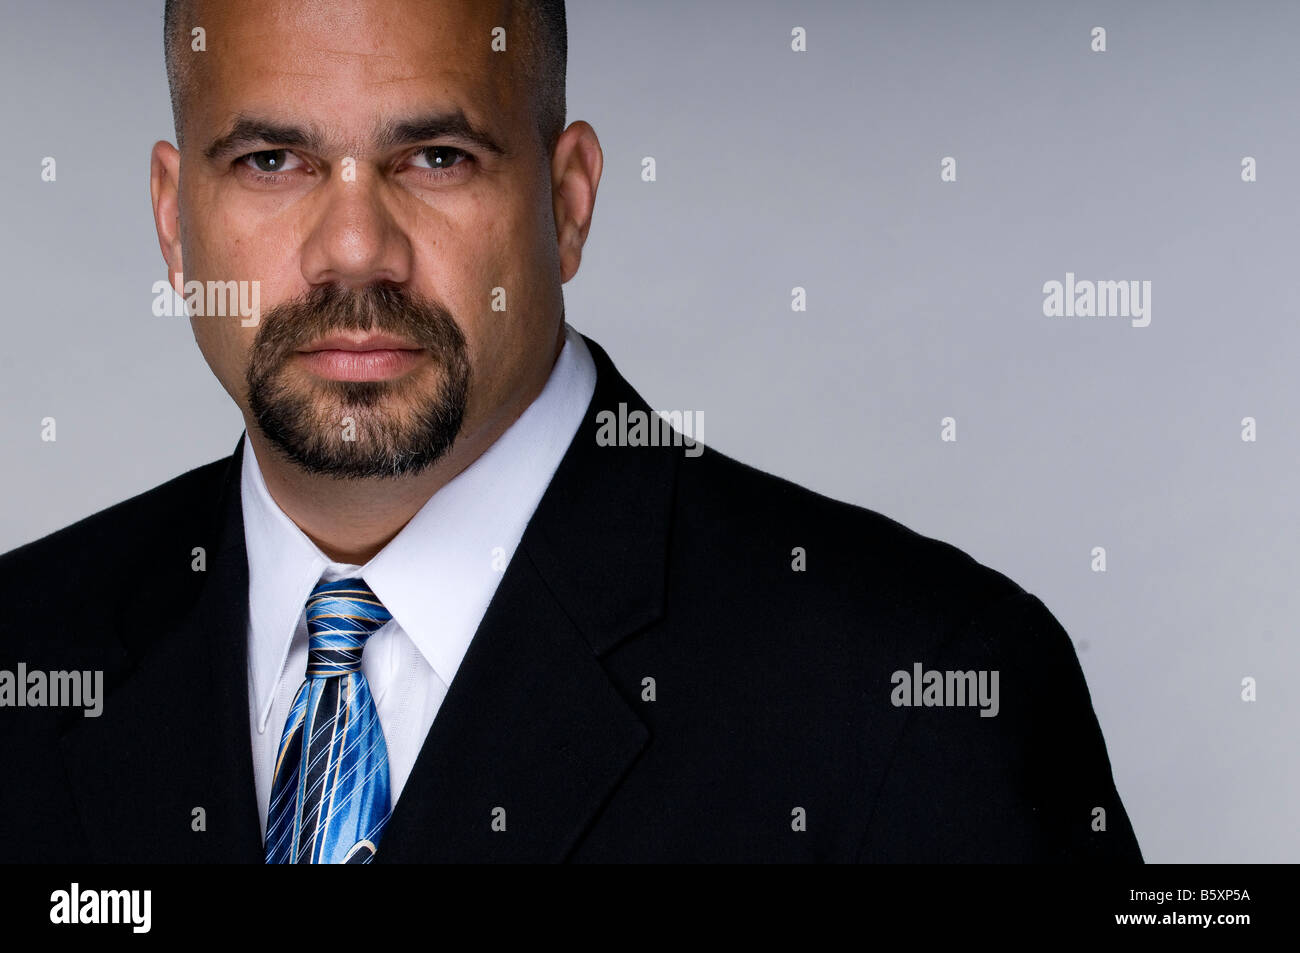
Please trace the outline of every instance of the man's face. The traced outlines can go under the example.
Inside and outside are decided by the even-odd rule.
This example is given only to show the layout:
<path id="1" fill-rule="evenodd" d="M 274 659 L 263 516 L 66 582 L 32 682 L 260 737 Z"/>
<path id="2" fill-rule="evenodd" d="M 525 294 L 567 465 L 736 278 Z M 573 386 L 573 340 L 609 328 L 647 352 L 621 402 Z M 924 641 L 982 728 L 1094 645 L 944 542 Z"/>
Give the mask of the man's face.
<path id="1" fill-rule="evenodd" d="M 179 199 L 185 281 L 259 281 L 261 320 L 246 328 L 238 316 L 194 316 L 191 324 L 206 361 L 242 410 L 284 453 L 310 471 L 353 477 L 416 472 L 438 459 L 458 435 L 492 427 L 550 369 L 562 305 L 550 171 L 522 73 L 523 28 L 494 3 L 477 0 L 223 0 L 196 3 L 193 25 L 205 30 L 207 52 L 187 52 L 197 71 L 186 105 Z M 506 27 L 510 54 L 492 51 L 493 28 Z M 462 113 L 468 129 L 433 127 Z"/>

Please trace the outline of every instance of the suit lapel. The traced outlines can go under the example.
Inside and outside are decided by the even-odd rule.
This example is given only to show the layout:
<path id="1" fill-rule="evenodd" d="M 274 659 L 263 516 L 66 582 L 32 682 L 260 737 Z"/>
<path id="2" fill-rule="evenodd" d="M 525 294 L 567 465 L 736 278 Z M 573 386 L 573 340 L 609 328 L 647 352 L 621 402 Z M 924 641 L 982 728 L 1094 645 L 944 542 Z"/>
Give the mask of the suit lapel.
<path id="1" fill-rule="evenodd" d="M 193 544 L 207 550 L 207 570 L 188 611 L 156 617 L 150 613 L 150 592 L 141 591 L 118 606 L 119 640 L 136 663 L 106 699 L 99 718 L 77 720 L 62 738 L 69 780 L 93 849 L 100 860 L 116 862 L 168 861 L 173 862 L 261 861 L 262 855 L 250 752 L 246 657 L 248 586 L 239 485 L 243 437 L 220 477 L 220 485 L 203 488 L 216 505 L 194 534 Z M 165 545 L 159 559 L 191 560 L 190 549 Z"/>
<path id="2" fill-rule="evenodd" d="M 533 517 L 451 685 L 385 831 L 376 862 L 561 861 L 571 853 L 649 740 L 650 732 L 607 676 L 599 657 L 662 614 L 668 520 L 677 456 L 666 448 L 600 447 L 596 444 L 597 416 L 604 409 L 646 407 L 597 344 L 587 340 L 598 370 L 597 387 L 587 413 Z"/>
<path id="3" fill-rule="evenodd" d="M 585 641 L 546 589 L 530 558 L 515 556 L 449 690 L 386 829 L 377 856 L 377 862 L 562 861 L 644 745 L 650 733 L 613 688 Z"/>

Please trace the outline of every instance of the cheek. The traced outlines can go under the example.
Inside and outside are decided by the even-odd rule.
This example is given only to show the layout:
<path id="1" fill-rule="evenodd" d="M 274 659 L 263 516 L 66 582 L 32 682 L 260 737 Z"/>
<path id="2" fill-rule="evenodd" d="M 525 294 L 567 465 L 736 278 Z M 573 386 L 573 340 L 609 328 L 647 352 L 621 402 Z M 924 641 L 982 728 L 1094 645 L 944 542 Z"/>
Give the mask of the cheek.
<path id="1" fill-rule="evenodd" d="M 475 370 L 484 397 L 504 399 L 523 378 L 529 378 L 539 351 L 549 349 L 553 329 L 548 317 L 559 275 L 552 276 L 545 226 L 537 221 L 532 209 L 521 205 L 487 218 L 492 224 L 481 229 L 474 246 L 474 260 L 465 264 L 480 276 L 482 307 L 467 310 L 465 324 L 479 323 L 466 329 L 467 337 L 472 333 L 478 338 Z M 487 295 L 490 288 L 504 289 L 506 311 L 494 311 Z"/>
<path id="2" fill-rule="evenodd" d="M 242 327 L 238 318 L 203 316 L 196 316 L 189 319 L 197 345 L 213 373 L 232 396 L 240 395 L 244 389 L 244 376 L 248 358 L 257 327 Z"/>
<path id="3" fill-rule="evenodd" d="M 248 214 L 236 203 L 223 199 L 217 189 L 195 186 L 188 207 L 203 210 L 200 214 L 184 217 L 182 225 L 183 256 L 186 280 L 256 282 L 258 287 L 258 307 L 264 312 L 277 295 L 301 283 L 300 258 L 301 234 L 295 223 L 286 220 L 269 227 L 257 218 Z"/>
<path id="4" fill-rule="evenodd" d="M 298 290 L 295 280 L 301 276 L 293 253 L 299 236 L 288 229 L 272 232 L 266 229 L 252 229 L 234 213 L 214 213 L 198 217 L 202 227 L 191 225 L 183 229 L 185 282 L 234 281 L 256 285 L 256 295 L 241 290 L 241 301 L 255 306 L 259 318 L 256 323 L 244 325 L 245 316 L 198 315 L 191 317 L 190 322 L 197 345 L 213 373 L 230 395 L 242 403 L 247 365 L 260 324 L 260 318 L 278 301 L 283 300 Z M 192 202 L 193 207 L 203 207 L 203 201 L 214 197 L 200 193 Z"/>
<path id="5" fill-rule="evenodd" d="M 512 336 L 515 317 L 526 299 L 527 291 L 519 287 L 509 263 L 514 250 L 507 246 L 504 229 L 485 223 L 481 228 L 465 230 L 454 238 L 439 238 L 428 266 L 418 269 L 428 276 L 421 291 L 446 305 L 465 337 L 471 363 L 476 373 L 481 369 L 488 372 L 499 360 L 500 349 Z"/>

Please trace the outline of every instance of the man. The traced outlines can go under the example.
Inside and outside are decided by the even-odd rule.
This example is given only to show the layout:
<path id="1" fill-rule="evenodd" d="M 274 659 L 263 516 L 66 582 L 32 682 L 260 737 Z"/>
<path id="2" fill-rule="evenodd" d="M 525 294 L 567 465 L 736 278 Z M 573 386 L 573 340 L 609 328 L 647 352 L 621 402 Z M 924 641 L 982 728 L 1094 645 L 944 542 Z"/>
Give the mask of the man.
<path id="1" fill-rule="evenodd" d="M 602 169 L 601 146 L 588 123 L 564 124 L 565 25 L 563 3 L 405 0 L 172 0 L 164 20 L 178 147 L 155 145 L 151 192 L 161 250 L 177 292 L 212 282 L 256 286 L 264 314 L 192 316 L 197 345 L 246 420 L 234 453 L 0 558 L 6 611 L 0 638 L 6 670 L 104 673 L 99 715 L 34 699 L 3 711 L 0 849 L 7 860 L 263 862 L 542 861 L 1140 861 L 1073 647 L 1044 604 L 1001 574 L 875 513 L 823 497 L 713 452 L 627 436 L 627 420 L 657 420 L 600 347 L 566 326 L 561 286 L 577 272 Z"/>

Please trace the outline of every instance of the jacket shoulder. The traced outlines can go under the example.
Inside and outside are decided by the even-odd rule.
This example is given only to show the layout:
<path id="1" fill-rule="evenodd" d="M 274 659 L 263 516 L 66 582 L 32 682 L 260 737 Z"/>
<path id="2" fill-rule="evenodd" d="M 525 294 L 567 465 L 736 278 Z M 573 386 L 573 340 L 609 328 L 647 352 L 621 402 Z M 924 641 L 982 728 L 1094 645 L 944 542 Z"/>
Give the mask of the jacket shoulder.
<path id="1" fill-rule="evenodd" d="M 232 457 L 227 457 L 199 467 L 0 555 L 0 596 L 8 606 L 24 606 L 28 612 L 54 614 L 100 596 L 103 587 L 113 585 L 136 569 L 152 568 L 179 546 L 187 553 L 195 546 L 206 545 L 212 527 L 208 523 Z"/>
<path id="2" fill-rule="evenodd" d="M 972 617 L 993 604 L 1029 595 L 1009 576 L 980 562 L 955 545 L 923 534 L 880 512 L 825 495 L 710 449 L 695 458 L 684 458 L 679 467 L 677 532 L 696 539 L 712 560 L 724 555 L 733 563 L 749 558 L 771 592 L 780 593 L 792 585 L 834 603 L 837 592 L 848 602 L 859 606 L 865 597 L 887 597 L 895 606 L 910 606 L 919 612 L 958 612 Z"/>
<path id="3" fill-rule="evenodd" d="M 1102 735 L 1070 637 L 1042 601 L 1008 577 L 953 545 L 924 535 L 878 512 L 834 499 L 708 449 L 679 465 L 669 613 L 680 633 L 672 646 L 680 670 L 705 669 L 708 660 L 727 659 L 729 677 L 709 679 L 708 687 L 720 712 L 743 711 L 769 750 L 780 750 L 783 766 L 797 765 L 802 784 L 819 777 L 849 808 L 843 818 L 858 860 L 911 861 L 1141 860 L 1141 854 L 1113 780 Z M 951 695 L 917 708 L 914 693 L 899 694 L 900 676 L 915 678 L 918 664 L 928 677 L 985 679 L 977 699 Z M 1100 837 L 1090 825 L 1098 806 L 1110 820 L 1111 833 Z M 852 800 L 852 790 L 873 792 L 870 809 Z M 833 763 L 817 753 L 836 751 Z"/>

